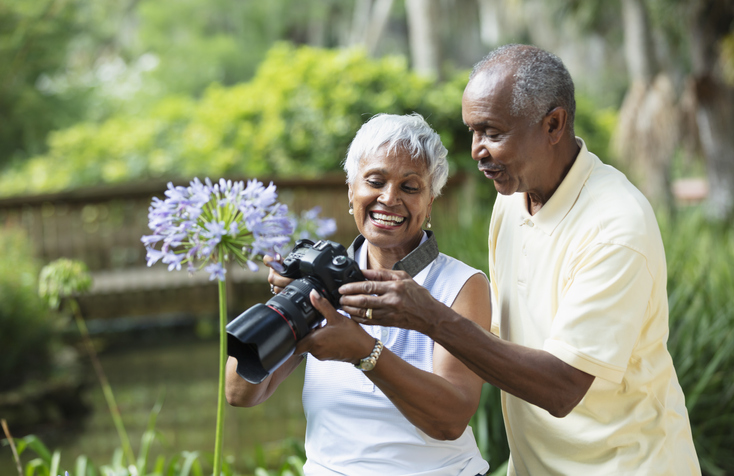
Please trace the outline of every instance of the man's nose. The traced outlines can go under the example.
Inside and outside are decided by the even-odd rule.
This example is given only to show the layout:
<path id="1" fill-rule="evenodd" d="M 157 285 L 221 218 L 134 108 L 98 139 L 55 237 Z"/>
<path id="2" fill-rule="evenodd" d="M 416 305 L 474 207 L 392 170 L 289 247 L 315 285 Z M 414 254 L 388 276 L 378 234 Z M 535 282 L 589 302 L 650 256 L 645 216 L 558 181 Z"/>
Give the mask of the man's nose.
<path id="1" fill-rule="evenodd" d="M 473 160 L 478 161 L 483 159 L 489 156 L 489 153 L 481 137 L 478 133 L 474 133 L 472 137 L 471 155 Z"/>

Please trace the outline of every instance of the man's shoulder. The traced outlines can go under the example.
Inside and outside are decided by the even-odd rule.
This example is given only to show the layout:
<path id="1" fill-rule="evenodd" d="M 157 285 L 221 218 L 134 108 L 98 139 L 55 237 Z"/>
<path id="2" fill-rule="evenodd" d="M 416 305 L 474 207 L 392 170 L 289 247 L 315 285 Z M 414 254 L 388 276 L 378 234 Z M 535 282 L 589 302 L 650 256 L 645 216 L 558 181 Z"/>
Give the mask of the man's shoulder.
<path id="1" fill-rule="evenodd" d="M 600 163 L 594 167 L 582 189 L 578 199 L 567 219 L 576 226 L 594 230 L 597 242 L 626 246 L 637 250 L 648 256 L 659 251 L 662 245 L 658 223 L 653 209 L 646 197 L 628 180 L 626 176 L 611 166 Z"/>

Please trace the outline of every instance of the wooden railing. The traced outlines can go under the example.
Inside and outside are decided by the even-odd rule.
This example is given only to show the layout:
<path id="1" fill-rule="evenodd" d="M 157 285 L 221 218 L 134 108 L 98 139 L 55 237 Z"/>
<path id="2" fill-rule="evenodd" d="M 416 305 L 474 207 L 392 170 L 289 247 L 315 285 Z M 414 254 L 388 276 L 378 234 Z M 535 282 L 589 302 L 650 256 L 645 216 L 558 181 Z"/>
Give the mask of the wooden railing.
<path id="1" fill-rule="evenodd" d="M 217 307 L 217 290 L 203 272 L 189 277 L 185 271 L 167 272 L 165 265 L 157 264 L 150 268 L 146 267 L 145 250 L 139 238 L 149 233 L 147 214 L 153 196 L 163 198 L 166 182 L 149 182 L 129 185 L 97 187 L 58 193 L 0 199 L 0 224 L 4 227 L 19 227 L 25 230 L 40 260 L 45 264 L 63 256 L 86 262 L 93 275 L 93 288 L 79 299 L 82 309 L 88 319 L 187 315 L 202 316 L 215 315 Z M 358 232 L 353 219 L 348 213 L 347 187 L 343 175 L 334 175 L 315 180 L 272 180 L 278 188 L 278 199 L 296 213 L 318 206 L 322 207 L 321 216 L 335 218 L 338 231 L 331 239 L 347 246 Z M 232 266 L 228 271 L 228 306 L 231 312 L 237 312 L 269 297 L 265 270 L 255 274 Z M 465 178 L 460 176 L 452 178 L 443 193 L 433 204 L 434 214 L 458 219 L 459 202 Z"/>

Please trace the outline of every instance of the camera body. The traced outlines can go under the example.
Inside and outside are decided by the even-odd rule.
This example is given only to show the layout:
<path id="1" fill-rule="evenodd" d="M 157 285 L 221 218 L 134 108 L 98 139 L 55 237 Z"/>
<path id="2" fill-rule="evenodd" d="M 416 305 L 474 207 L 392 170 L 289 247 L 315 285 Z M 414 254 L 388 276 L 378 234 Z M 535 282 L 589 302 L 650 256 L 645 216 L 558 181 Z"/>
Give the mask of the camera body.
<path id="1" fill-rule="evenodd" d="M 346 250 L 341 244 L 327 240 L 322 240 L 315 243 L 309 240 L 299 240 L 283 262 L 284 270 L 279 274 L 294 280 L 280 293 L 274 296 L 264 304 L 257 304 L 240 315 L 227 325 L 228 354 L 238 360 L 237 373 L 249 382 L 257 384 L 261 382 L 274 370 L 293 354 L 296 343 L 320 323 L 324 318 L 311 304 L 309 294 L 314 289 L 335 307 L 339 307 L 339 288 L 342 284 L 361 281 L 365 279 L 357 263 L 347 256 Z"/>

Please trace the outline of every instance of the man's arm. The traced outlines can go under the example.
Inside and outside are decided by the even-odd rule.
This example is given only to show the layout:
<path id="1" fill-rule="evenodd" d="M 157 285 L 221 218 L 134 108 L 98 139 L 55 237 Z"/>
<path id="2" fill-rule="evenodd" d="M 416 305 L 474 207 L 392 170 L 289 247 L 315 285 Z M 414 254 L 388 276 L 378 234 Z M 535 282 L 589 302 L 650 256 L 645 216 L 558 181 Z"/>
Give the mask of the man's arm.
<path id="1" fill-rule="evenodd" d="M 342 306 L 357 322 L 410 329 L 424 333 L 456 357 L 485 381 L 511 394 L 546 410 L 553 416 L 562 417 L 568 414 L 582 399 L 594 380 L 593 376 L 572 367 L 546 351 L 529 348 L 502 340 L 434 299 L 426 289 L 418 285 L 405 272 L 364 270 L 364 274 L 370 281 L 346 284 L 340 288 Z M 364 316 L 368 307 L 373 309 L 372 319 L 368 321 Z M 491 314 L 490 306 L 486 306 L 486 313 Z"/>
<path id="2" fill-rule="evenodd" d="M 582 399 L 593 382 L 594 377 L 567 364 L 545 350 L 533 349 L 502 340 L 473 323 L 449 312 L 445 312 L 442 317 L 427 334 L 451 353 L 487 382 L 515 396 L 546 410 L 552 415 L 559 418 L 566 416 Z"/>

